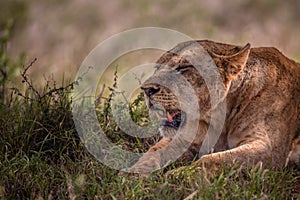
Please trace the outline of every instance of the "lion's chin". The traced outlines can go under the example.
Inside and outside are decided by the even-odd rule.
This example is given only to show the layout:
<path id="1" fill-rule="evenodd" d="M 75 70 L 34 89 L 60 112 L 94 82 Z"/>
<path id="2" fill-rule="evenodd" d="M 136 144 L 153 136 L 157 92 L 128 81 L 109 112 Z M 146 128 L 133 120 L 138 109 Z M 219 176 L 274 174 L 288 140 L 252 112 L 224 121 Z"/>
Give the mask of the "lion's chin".
<path id="1" fill-rule="evenodd" d="M 176 135 L 177 131 L 177 130 L 168 126 L 160 126 L 159 129 L 160 135 L 163 137 L 167 137 L 172 138 Z"/>

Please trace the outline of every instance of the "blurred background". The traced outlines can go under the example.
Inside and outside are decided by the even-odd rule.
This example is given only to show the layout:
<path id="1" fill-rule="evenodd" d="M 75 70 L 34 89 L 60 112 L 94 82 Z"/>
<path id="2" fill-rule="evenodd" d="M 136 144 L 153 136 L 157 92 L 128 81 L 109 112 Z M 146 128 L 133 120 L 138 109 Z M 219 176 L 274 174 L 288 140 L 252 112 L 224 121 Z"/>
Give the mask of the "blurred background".
<path id="1" fill-rule="evenodd" d="M 185 1 L 163 0 L 109 0 L 67 0 L 63 1 L 55 0 L 48 1 L 30 0 L 0 0 L 0 34 L 4 34 L 5 27 L 10 24 L 12 28 L 7 46 L 7 53 L 16 60 L 20 55 L 25 54 L 27 64 L 34 58 L 38 59 L 31 71 L 31 77 L 36 81 L 42 81 L 44 76 L 48 77 L 52 75 L 58 80 L 63 77 L 72 79 L 83 60 L 94 47 L 102 41 L 116 33 L 136 27 L 155 26 L 173 29 L 181 32 L 195 39 L 207 39 L 234 44 L 243 45 L 249 42 L 254 46 L 275 46 L 289 57 L 300 61 L 300 43 L 298 39 L 300 35 L 300 0 L 294 0 L 212 0 L 193 0 Z"/>

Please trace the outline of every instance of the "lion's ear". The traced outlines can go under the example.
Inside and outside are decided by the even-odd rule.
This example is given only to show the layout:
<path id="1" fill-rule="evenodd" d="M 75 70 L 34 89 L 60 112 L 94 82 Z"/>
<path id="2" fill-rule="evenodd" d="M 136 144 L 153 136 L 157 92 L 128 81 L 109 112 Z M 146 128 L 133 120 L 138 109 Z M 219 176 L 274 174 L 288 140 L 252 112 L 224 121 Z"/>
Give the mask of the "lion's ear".
<path id="1" fill-rule="evenodd" d="M 225 67 L 226 67 L 225 70 L 226 75 L 234 79 L 237 74 L 241 72 L 243 69 L 248 59 L 248 58 L 250 51 L 250 45 L 249 43 L 243 47 L 239 52 L 233 55 L 223 57 L 223 59 L 226 63 L 227 61 L 227 66 L 222 66 Z"/>
<path id="2" fill-rule="evenodd" d="M 232 55 L 227 55 L 223 56 L 213 55 L 213 56 L 217 61 L 216 63 L 221 70 L 224 74 L 226 79 L 226 81 L 230 81 L 236 78 L 236 77 L 243 69 L 248 59 L 248 58 L 250 51 L 250 45 L 249 43 L 242 48 L 236 53 Z"/>

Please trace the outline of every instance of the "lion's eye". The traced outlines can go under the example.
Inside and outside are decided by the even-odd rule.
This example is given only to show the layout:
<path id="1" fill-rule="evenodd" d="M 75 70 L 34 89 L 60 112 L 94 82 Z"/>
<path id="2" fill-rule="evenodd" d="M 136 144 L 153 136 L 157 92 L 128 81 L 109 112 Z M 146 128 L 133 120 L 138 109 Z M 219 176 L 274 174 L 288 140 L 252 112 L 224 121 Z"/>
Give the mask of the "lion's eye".
<path id="1" fill-rule="evenodd" d="M 192 68 L 194 66 L 188 65 L 186 66 L 180 66 L 176 68 L 176 71 L 181 72 L 187 71 L 188 70 Z"/>

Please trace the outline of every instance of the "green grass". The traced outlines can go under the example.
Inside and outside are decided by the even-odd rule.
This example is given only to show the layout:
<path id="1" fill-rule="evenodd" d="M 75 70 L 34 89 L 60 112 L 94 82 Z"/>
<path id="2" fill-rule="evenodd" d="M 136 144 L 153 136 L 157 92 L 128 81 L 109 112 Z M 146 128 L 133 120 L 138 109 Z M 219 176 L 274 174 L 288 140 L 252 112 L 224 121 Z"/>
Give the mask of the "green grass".
<path id="1" fill-rule="evenodd" d="M 214 178 L 207 176 L 205 169 L 199 174 L 187 169 L 177 176 L 167 176 L 161 171 L 154 173 L 148 178 L 140 179 L 130 175 L 123 177 L 118 176 L 118 171 L 107 167 L 89 154 L 77 135 L 71 115 L 71 102 L 69 94 L 72 89 L 72 84 L 59 88 L 53 83 L 49 83 L 41 93 L 35 89 L 26 74 L 23 75 L 28 79 L 23 82 L 30 88 L 24 93 L 20 93 L 15 89 L 12 94 L 1 104 L 0 117 L 1 123 L 0 148 L 1 152 L 0 157 L 0 199 L 183 199 L 188 197 L 196 199 L 284 199 L 299 198 L 300 172 L 296 169 L 264 170 L 257 166 L 245 171 L 239 170 L 237 166 L 221 169 Z M 158 139 L 154 138 L 141 140 L 127 136 L 119 130 L 110 117 L 110 108 L 107 99 L 105 104 L 97 109 L 99 120 L 107 135 L 114 142 L 122 145 L 129 150 L 143 152 Z M 137 123 L 139 119 L 147 118 L 147 113 L 141 95 L 138 100 L 132 103 L 132 114 Z"/>
<path id="2" fill-rule="evenodd" d="M 24 93 L 16 88 L 12 89 L 4 88 L 7 84 L 7 76 L 0 76 L 0 87 L 5 94 L 0 97 L 0 199 L 186 199 L 299 199 L 300 185 L 300 169 L 264 170 L 258 166 L 245 170 L 241 170 L 236 166 L 221 169 L 214 177 L 207 176 L 206 169 L 196 173 L 188 169 L 177 175 L 166 176 L 165 172 L 175 167 L 171 166 L 166 169 L 151 174 L 149 178 L 140 178 L 130 175 L 120 177 L 117 170 L 111 169 L 104 165 L 90 154 L 81 141 L 76 131 L 72 117 L 70 93 L 73 87 L 72 83 L 58 87 L 55 81 L 48 81 L 47 85 L 41 90 L 37 89 L 28 76 L 27 72 L 33 63 L 24 68 L 21 78 L 26 89 Z M 120 130 L 112 118 L 110 104 L 112 94 L 97 108 L 98 119 L 107 137 L 113 142 L 133 152 L 144 152 L 158 140 L 158 136 L 145 139 L 141 139 L 128 136 Z M 149 122 L 148 115 L 142 96 L 138 96 L 130 105 L 132 119 L 138 124 L 143 125 Z M 13 64 L 6 56 L 4 45 L 0 52 L 1 57 L 0 68 L 3 73 Z M 110 90 L 114 91 L 114 87 Z"/>

